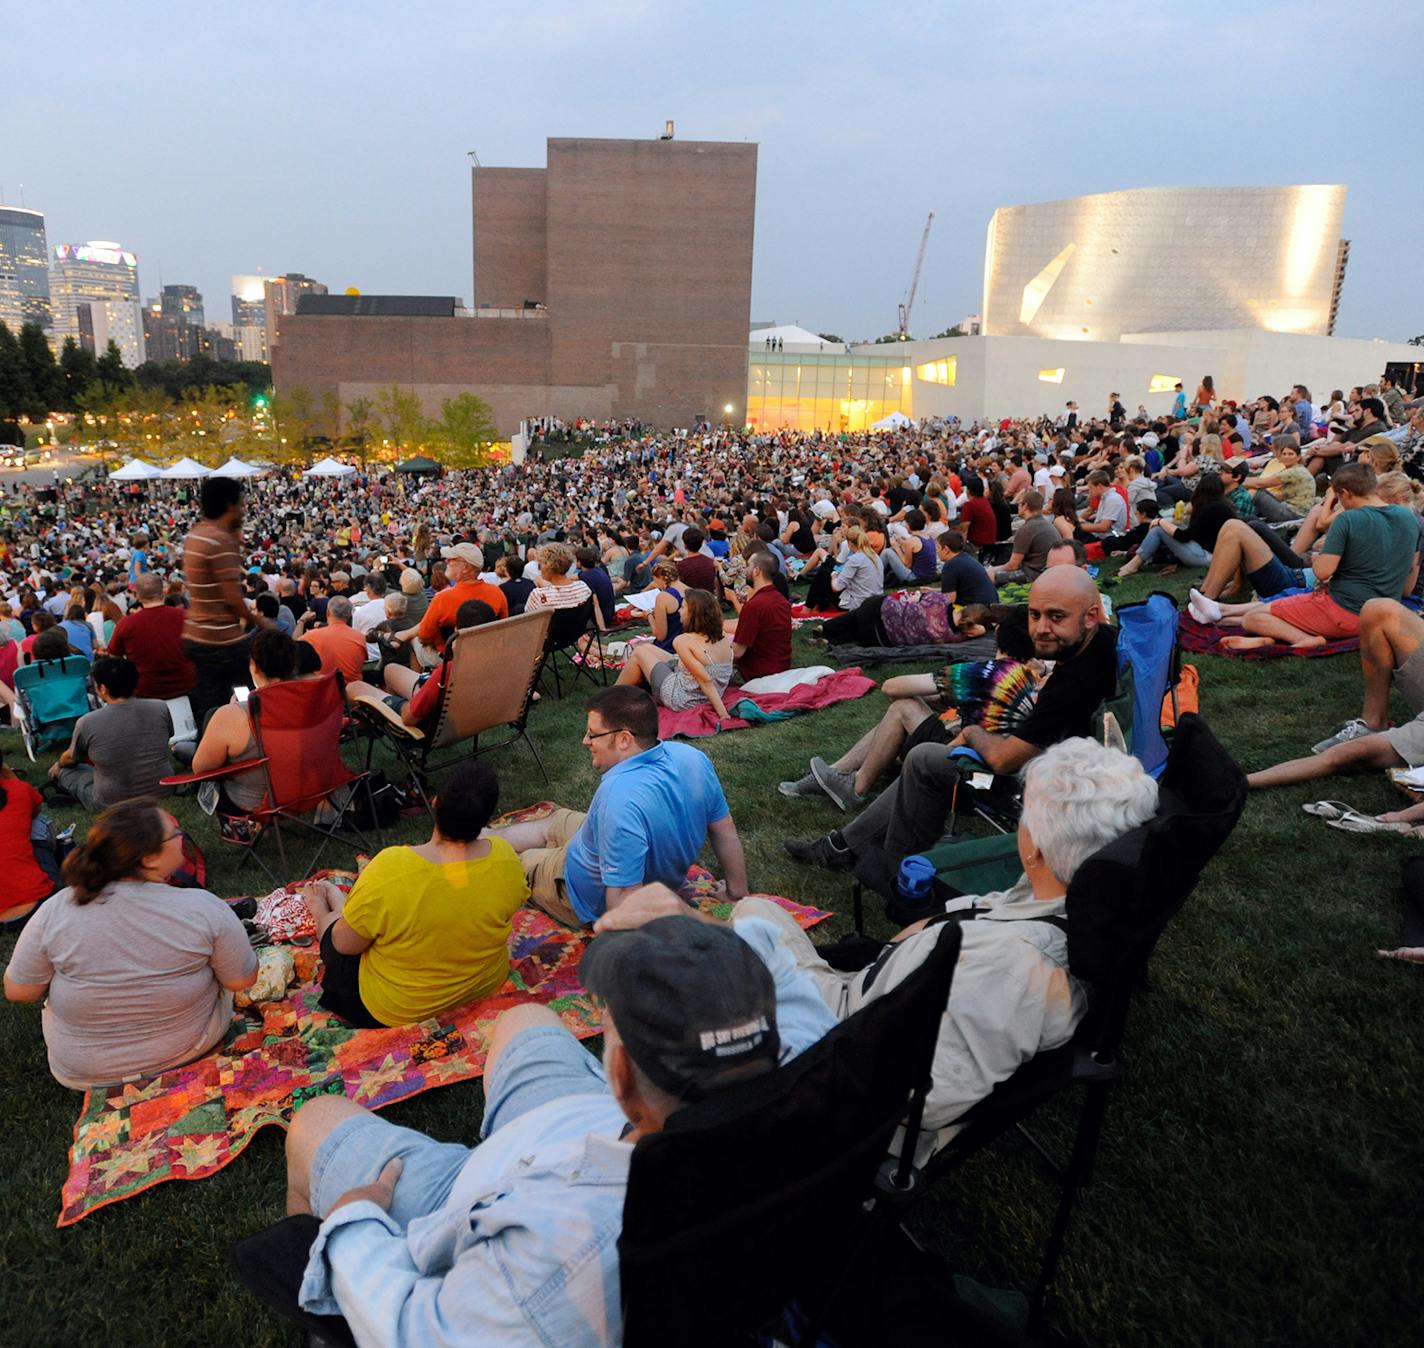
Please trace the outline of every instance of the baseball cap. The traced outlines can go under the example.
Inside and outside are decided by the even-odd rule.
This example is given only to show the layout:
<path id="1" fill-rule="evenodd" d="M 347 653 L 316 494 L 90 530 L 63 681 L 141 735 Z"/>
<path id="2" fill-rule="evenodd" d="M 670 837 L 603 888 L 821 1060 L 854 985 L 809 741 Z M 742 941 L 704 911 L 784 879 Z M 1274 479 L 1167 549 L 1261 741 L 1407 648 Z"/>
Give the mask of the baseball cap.
<path id="1" fill-rule="evenodd" d="M 635 930 L 610 932 L 596 938 L 583 955 L 579 973 L 585 988 L 608 1005 L 619 1035 L 633 1062 L 659 1087 L 681 1100 L 693 1100 L 717 1088 L 720 1079 L 753 1063 L 776 1064 L 779 1054 L 774 985 L 769 971 L 749 945 L 728 927 L 707 923 L 690 916 L 673 915 L 656 919 Z"/>
<path id="2" fill-rule="evenodd" d="M 477 545 L 467 542 L 459 542 L 450 547 L 441 547 L 441 557 L 445 560 L 461 560 L 472 566 L 477 570 L 483 570 L 484 562 L 483 552 Z"/>
<path id="3" fill-rule="evenodd" d="M 1048 471 L 1049 477 L 1059 476 L 1063 476 L 1066 471 L 1062 465 L 1056 463 L 1049 466 Z"/>

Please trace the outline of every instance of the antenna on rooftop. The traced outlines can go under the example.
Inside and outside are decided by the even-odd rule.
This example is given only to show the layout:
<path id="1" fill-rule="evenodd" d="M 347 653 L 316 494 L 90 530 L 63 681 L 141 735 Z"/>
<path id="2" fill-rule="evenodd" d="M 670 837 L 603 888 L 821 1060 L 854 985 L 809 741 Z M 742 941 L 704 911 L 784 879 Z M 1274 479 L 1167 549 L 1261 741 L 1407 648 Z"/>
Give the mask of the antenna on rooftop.
<path id="1" fill-rule="evenodd" d="M 472 149 L 467 151 L 467 155 L 474 167 L 481 168 L 482 166 L 476 151 Z"/>

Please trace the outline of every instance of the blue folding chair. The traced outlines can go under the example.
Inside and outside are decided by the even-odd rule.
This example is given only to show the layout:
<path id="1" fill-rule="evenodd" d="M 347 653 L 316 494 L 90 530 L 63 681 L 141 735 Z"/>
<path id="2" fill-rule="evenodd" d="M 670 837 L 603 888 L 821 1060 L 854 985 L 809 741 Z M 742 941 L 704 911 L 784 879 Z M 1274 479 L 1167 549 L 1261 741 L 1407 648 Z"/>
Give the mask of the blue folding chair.
<path id="1" fill-rule="evenodd" d="M 69 655 L 57 660 L 42 661 L 18 667 L 13 674 L 13 686 L 16 697 L 18 724 L 26 751 L 32 762 L 38 750 L 68 747 L 77 719 L 99 705 L 90 688 L 90 662 L 81 655 Z"/>

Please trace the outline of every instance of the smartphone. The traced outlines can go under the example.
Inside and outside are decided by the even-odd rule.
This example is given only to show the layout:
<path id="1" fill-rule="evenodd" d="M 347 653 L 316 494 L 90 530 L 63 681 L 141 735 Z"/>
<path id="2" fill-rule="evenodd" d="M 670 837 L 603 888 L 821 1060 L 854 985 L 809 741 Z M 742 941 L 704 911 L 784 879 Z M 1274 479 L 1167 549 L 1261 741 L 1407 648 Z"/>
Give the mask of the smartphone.
<path id="1" fill-rule="evenodd" d="M 239 704 L 245 705 L 251 690 L 245 686 L 234 686 L 233 691 L 234 696 Z"/>

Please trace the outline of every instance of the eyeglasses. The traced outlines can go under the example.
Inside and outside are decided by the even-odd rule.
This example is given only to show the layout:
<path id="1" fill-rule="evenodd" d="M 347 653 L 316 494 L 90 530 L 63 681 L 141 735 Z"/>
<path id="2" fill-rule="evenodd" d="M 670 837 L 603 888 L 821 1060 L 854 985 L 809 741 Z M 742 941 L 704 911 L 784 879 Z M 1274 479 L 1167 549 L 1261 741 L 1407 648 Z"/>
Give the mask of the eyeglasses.
<path id="1" fill-rule="evenodd" d="M 607 731 L 594 733 L 586 731 L 583 737 L 583 742 L 590 743 L 599 738 L 619 733 L 626 728 L 620 727 Z"/>

